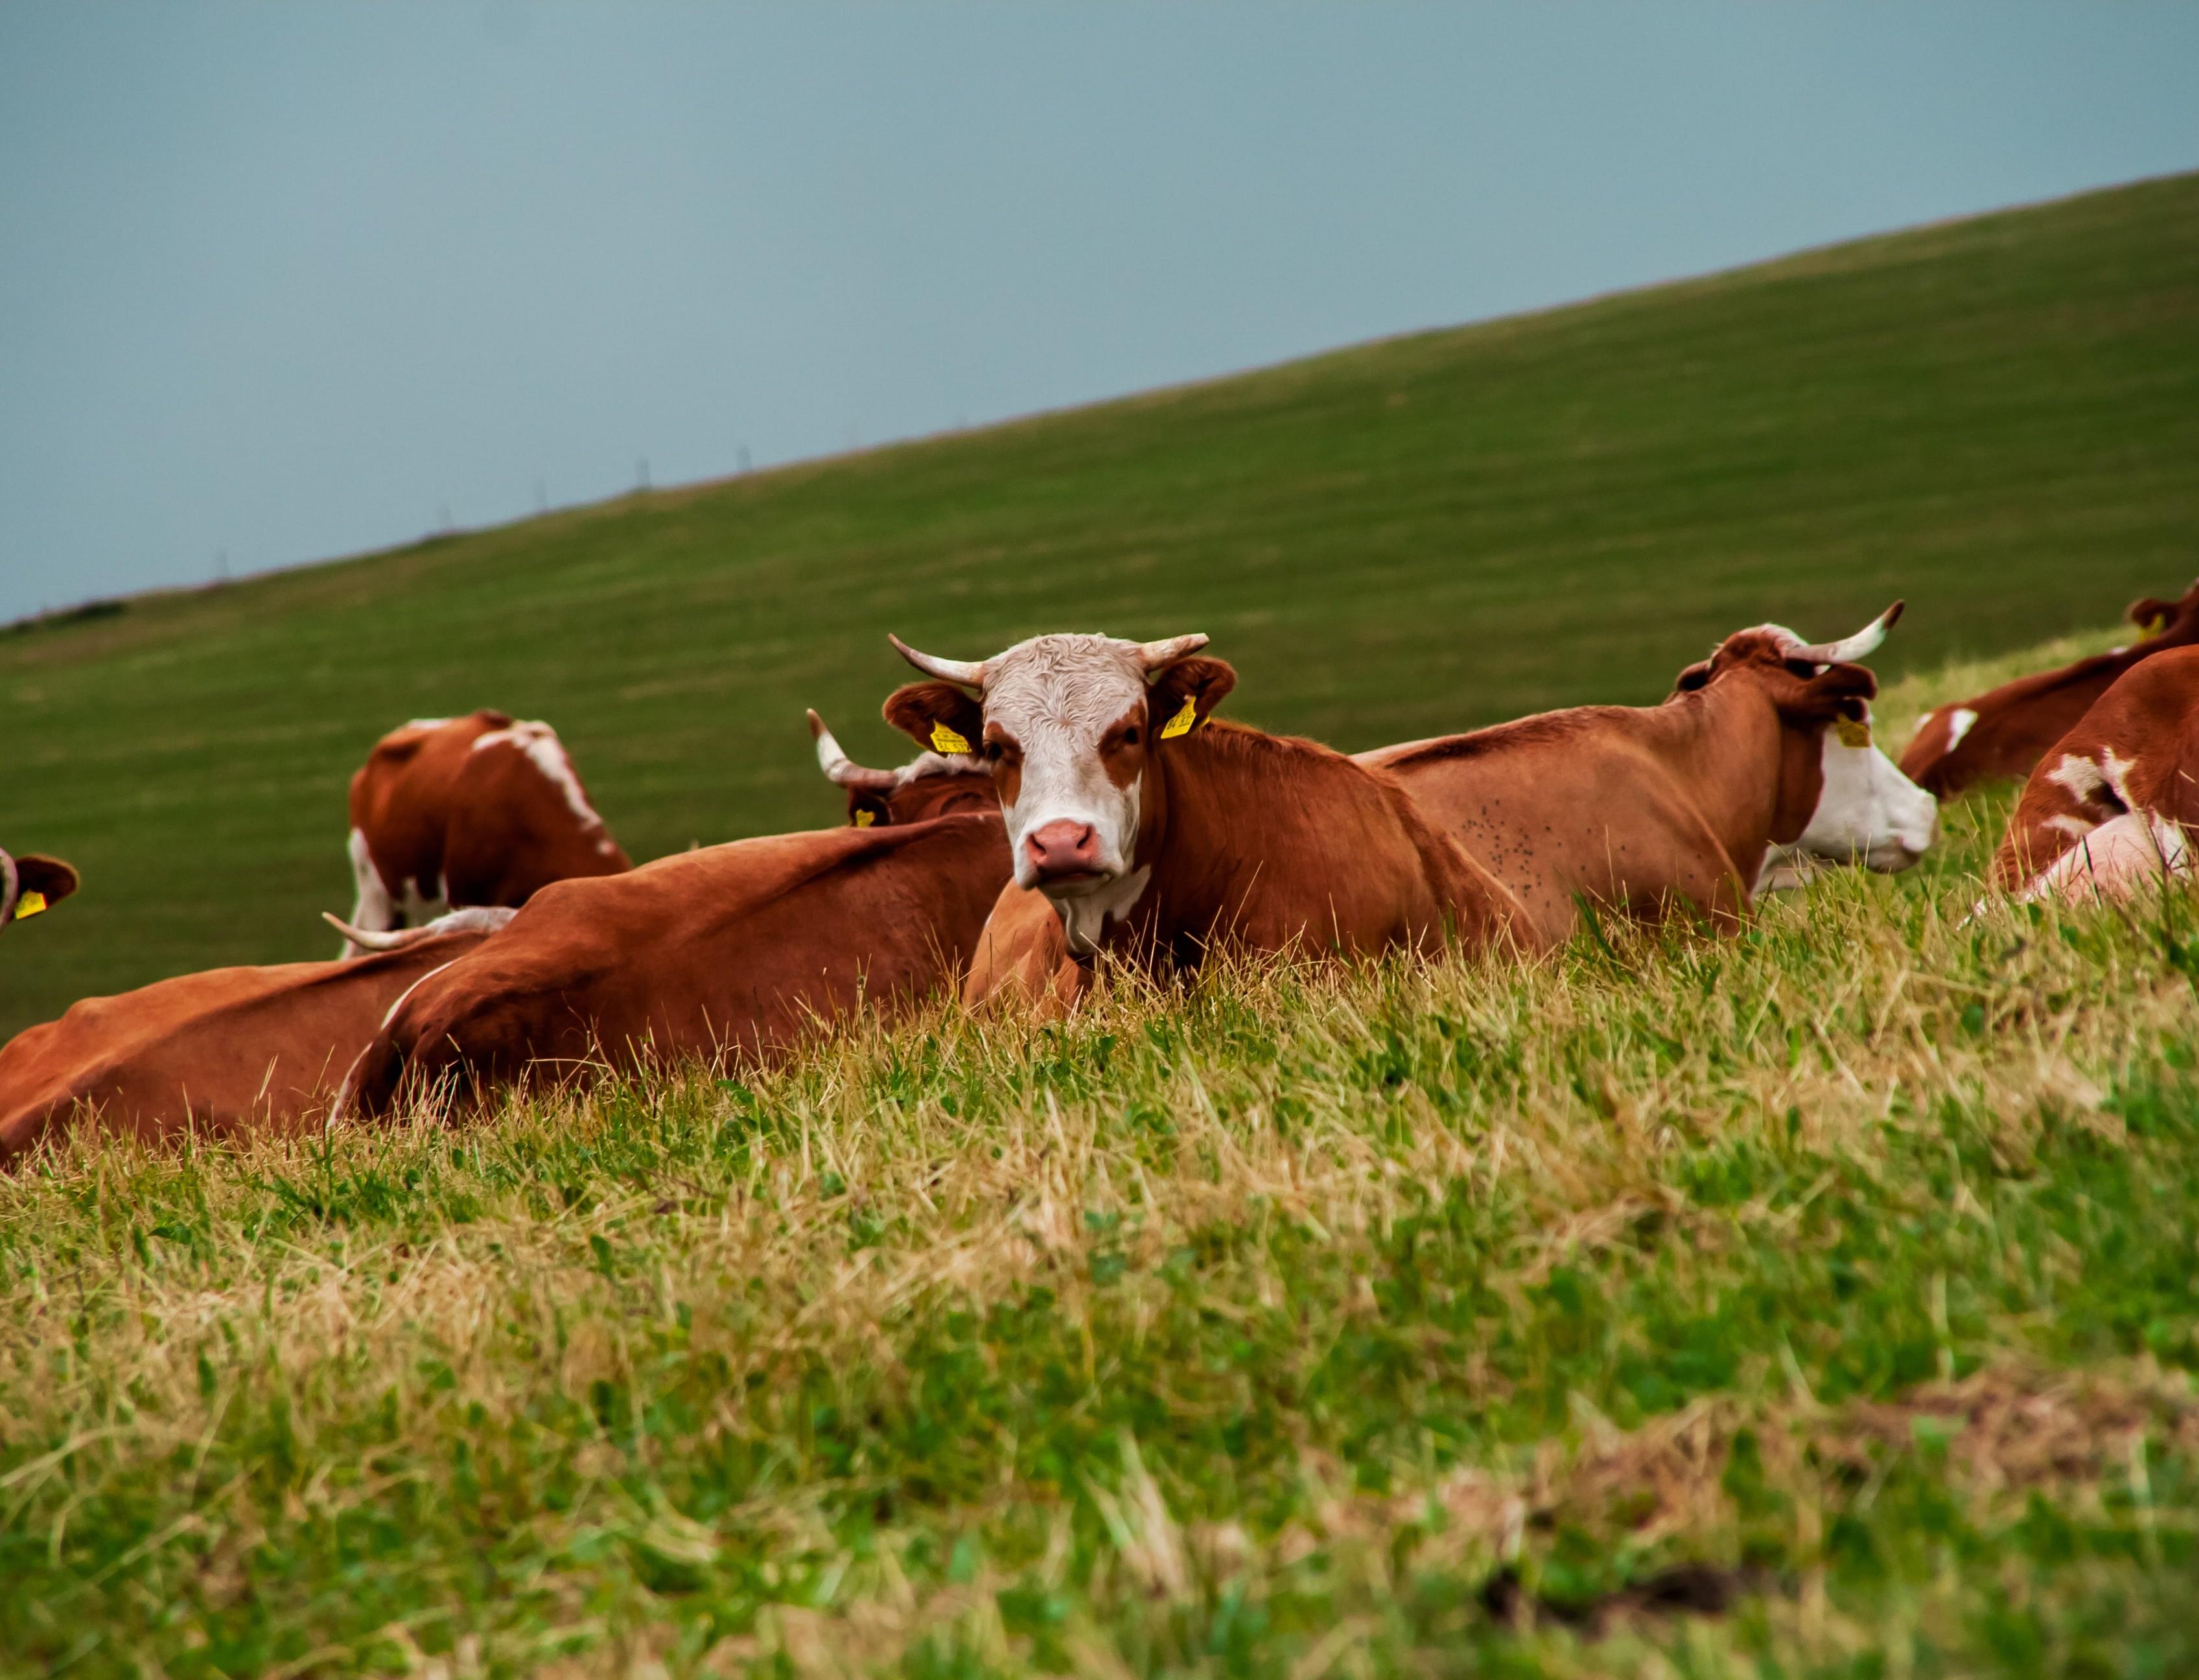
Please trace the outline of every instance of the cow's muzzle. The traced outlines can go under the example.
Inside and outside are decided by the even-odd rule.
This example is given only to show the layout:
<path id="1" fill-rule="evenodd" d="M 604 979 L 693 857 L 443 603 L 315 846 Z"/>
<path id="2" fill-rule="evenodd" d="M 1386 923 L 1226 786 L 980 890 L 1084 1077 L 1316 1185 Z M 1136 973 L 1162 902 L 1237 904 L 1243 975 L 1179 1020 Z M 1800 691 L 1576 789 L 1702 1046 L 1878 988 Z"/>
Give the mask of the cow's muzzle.
<path id="1" fill-rule="evenodd" d="M 1023 843 L 1025 857 L 1038 886 L 1059 886 L 1099 881 L 1105 874 L 1099 832 L 1092 823 L 1070 820 L 1056 820 L 1039 825 L 1025 835 Z"/>

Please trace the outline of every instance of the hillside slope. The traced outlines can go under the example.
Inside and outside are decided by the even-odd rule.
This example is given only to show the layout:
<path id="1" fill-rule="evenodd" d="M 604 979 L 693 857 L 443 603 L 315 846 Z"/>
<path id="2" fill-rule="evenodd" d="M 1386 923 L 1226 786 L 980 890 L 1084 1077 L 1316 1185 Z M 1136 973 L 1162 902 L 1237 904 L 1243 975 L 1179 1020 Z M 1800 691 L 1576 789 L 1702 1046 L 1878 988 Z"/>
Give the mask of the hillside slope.
<path id="1" fill-rule="evenodd" d="M 1648 700 L 1721 632 L 1771 615 L 1817 635 L 1847 631 L 1897 593 L 1912 603 L 1888 669 L 2013 646 L 2110 616 L 2132 594 L 2173 592 L 2199 559 L 2199 175 L 1880 238 L 1551 312 L 1366 346 L 1237 378 L 694 489 L 648 495 L 213 591 L 139 599 L 118 615 L 0 637 L 9 738 L 2 842 L 73 856 L 89 884 L 67 911 L 13 932 L 0 958 L 0 1033 L 53 1013 L 73 998 L 209 964 L 314 955 L 332 946 L 312 913 L 346 904 L 344 783 L 378 732 L 405 718 L 494 703 L 560 726 L 611 824 L 634 855 L 833 820 L 837 805 L 808 765 L 801 709 L 818 705 L 862 756 L 898 756 L 874 709 L 902 671 L 883 644 L 888 628 L 944 652 L 975 656 L 1041 628 L 1102 628 L 1141 636 L 1204 628 L 1243 674 L 1237 714 L 1353 748 L 1587 699 Z"/>

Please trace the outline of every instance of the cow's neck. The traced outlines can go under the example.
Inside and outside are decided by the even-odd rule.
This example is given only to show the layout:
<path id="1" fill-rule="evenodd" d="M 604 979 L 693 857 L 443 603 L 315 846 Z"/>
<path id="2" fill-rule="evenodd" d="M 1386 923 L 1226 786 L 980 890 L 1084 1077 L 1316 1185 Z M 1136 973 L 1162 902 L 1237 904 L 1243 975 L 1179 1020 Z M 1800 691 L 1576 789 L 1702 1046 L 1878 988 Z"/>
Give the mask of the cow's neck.
<path id="1" fill-rule="evenodd" d="M 1757 877 L 1770 843 L 1794 841 L 1807 825 L 1823 787 L 1823 734 L 1786 728 L 1769 697 L 1747 680 L 1729 678 L 1672 703 L 1642 711 L 1650 741 L 1690 815 L 1702 825 L 1702 837 L 1715 846 L 1745 890 Z"/>

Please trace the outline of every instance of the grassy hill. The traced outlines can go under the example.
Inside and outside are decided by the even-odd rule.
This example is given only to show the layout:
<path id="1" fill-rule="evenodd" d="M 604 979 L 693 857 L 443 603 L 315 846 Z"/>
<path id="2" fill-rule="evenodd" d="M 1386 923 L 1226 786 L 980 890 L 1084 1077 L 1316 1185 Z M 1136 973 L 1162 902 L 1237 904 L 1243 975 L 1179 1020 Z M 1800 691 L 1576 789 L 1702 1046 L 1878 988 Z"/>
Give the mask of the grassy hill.
<path id="1" fill-rule="evenodd" d="M 12 931 L 0 958 L 0 1033 L 54 1012 L 75 997 L 219 962 L 283 960 L 330 948 L 313 912 L 349 902 L 342 849 L 345 780 L 381 731 L 410 716 L 494 704 L 558 724 L 613 827 L 634 855 L 833 820 L 837 807 L 808 765 L 801 709 L 819 705 L 859 755 L 898 758 L 874 708 L 902 672 L 882 640 L 889 627 L 940 651 L 977 656 L 1037 629 L 1206 630 L 1243 674 L 1239 715 L 1354 748 L 1588 699 L 1648 700 L 1719 633 L 1770 616 L 1817 635 L 1847 631 L 1897 593 L 1912 603 L 1887 668 L 2008 648 L 2111 616 L 2131 595 L 2173 592 L 2199 564 L 2199 177 L 2190 176 L 1862 242 L 1543 314 L 1378 343 L 1214 383 L 684 491 L 652 494 L 213 591 L 134 599 L 121 614 L 0 636 L 0 691 L 8 709 L 4 843 L 73 857 L 89 884 L 68 912 Z"/>
<path id="2" fill-rule="evenodd" d="M 890 1033 L 857 1022 L 767 1074 L 645 1081 L 576 1100 L 524 1102 L 461 1132 L 420 1124 L 186 1158 L 90 1144 L 0 1187 L 0 1674 L 687 1677 L 1328 1676 L 2177 1676 L 2199 1671 L 2199 1099 L 2192 1028 L 2199 933 L 2188 898 L 2120 912 L 1998 909 L 1967 922 L 2006 791 L 1957 804 L 1945 848 L 1893 882 L 1838 871 L 1731 939 L 1589 936 L 1535 967 L 1394 962 L 1355 974 L 1248 966 L 1181 992 L 1121 987 L 1065 1028 L 971 1020 L 948 1006 Z M 2072 650 L 2065 645 L 1899 684 L 1892 715 Z M 1644 1610 L 1644 1589 L 1681 1570 L 1731 1603 L 1704 1619 Z"/>

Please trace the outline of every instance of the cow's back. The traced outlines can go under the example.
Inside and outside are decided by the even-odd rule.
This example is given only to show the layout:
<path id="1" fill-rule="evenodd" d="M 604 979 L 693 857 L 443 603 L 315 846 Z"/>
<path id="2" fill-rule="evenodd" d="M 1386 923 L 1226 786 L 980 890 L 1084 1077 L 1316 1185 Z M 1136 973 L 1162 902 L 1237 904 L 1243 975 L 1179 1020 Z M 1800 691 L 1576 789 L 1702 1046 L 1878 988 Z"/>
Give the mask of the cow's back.
<path id="1" fill-rule="evenodd" d="M 0 1161 L 11 1160 L 88 1116 L 104 1131 L 158 1144 L 184 1135 L 227 1138 L 285 1133 L 316 1122 L 391 1005 L 419 977 L 480 943 L 480 934 L 458 932 L 358 960 L 227 968 L 173 977 L 127 994 L 81 1000 L 55 1021 L 32 1027 L 0 1048 Z"/>
<path id="2" fill-rule="evenodd" d="M 580 1074 L 605 1060 L 621 1065 L 699 1058 L 721 1063 L 783 1050 L 812 1028 L 868 1001 L 886 1006 L 956 983 L 1009 869 L 1001 823 L 989 813 L 867 830 L 842 829 L 741 842 L 667 858 L 619 876 L 561 882 L 540 892 L 493 943 L 423 983 L 397 1010 L 361 1060 L 353 1095 L 366 1113 L 388 1112 L 406 1088 L 485 1088 Z"/>
<path id="3" fill-rule="evenodd" d="M 1635 739 L 1636 720 L 1630 709 L 1595 707 L 1534 717 L 1455 737 L 1417 742 L 1360 755 L 1395 779 L 1432 822 L 1491 873 L 1520 909 L 1522 942 L 1540 948 L 1560 943 L 1577 929 L 1582 898 L 1647 913 L 1676 894 L 1706 913 L 1734 908 L 1736 868 L 1753 867 L 1749 860 L 1729 860 L 1710 834 L 1689 790 L 1676 785 L 1669 768 Z"/>

